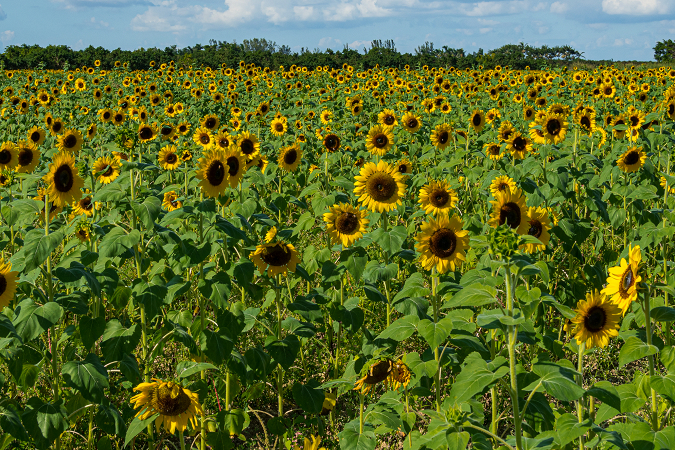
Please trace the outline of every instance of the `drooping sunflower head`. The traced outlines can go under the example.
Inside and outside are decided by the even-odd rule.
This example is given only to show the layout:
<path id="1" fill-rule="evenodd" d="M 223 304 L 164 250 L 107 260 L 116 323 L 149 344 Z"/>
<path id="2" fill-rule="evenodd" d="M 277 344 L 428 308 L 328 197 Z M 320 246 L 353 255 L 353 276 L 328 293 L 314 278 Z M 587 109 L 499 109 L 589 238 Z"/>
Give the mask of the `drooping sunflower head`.
<path id="1" fill-rule="evenodd" d="M 79 175 L 75 165 L 75 160 L 73 156 L 68 153 L 60 152 L 54 156 L 48 172 L 43 179 L 48 184 L 47 191 L 49 196 L 49 200 L 53 201 L 56 206 L 64 206 L 71 203 L 80 197 L 81 190 L 84 186 L 84 181 Z"/>
<path id="2" fill-rule="evenodd" d="M 450 188 L 450 183 L 443 180 L 433 180 L 421 187 L 419 198 L 419 202 L 421 206 L 427 214 L 432 214 L 436 216 L 448 214 L 450 210 L 454 208 L 459 200 L 456 191 Z"/>
<path id="3" fill-rule="evenodd" d="M 370 163 L 366 163 L 361 169 L 359 175 L 355 177 L 355 185 L 354 192 L 358 197 L 359 202 L 371 210 L 378 212 L 390 211 L 396 208 L 401 203 L 401 199 L 405 193 L 405 186 L 402 175 L 393 167 L 381 160 L 378 164 Z"/>
<path id="4" fill-rule="evenodd" d="M 435 268 L 437 272 L 442 274 L 456 269 L 465 259 L 466 251 L 469 247 L 469 240 L 468 231 L 463 230 L 463 221 L 455 214 L 451 219 L 444 215 L 436 219 L 431 219 L 422 225 L 421 231 L 416 237 L 416 249 L 420 254 L 420 263 L 427 271 Z"/>
<path id="5" fill-rule="evenodd" d="M 86 242 L 91 240 L 92 230 L 91 224 L 86 220 L 80 220 L 80 221 L 75 229 L 74 233 L 75 237 L 77 237 L 80 242 Z"/>
<path id="6" fill-rule="evenodd" d="M 384 126 L 379 124 L 372 127 L 369 131 L 366 140 L 366 147 L 368 151 L 375 155 L 384 156 L 392 147 L 394 143 L 394 137 L 390 127 Z"/>
<path id="7" fill-rule="evenodd" d="M 416 115 L 414 112 L 410 111 L 405 113 L 401 120 L 401 124 L 405 130 L 411 133 L 415 133 L 421 128 L 422 124 L 421 117 Z"/>
<path id="8" fill-rule="evenodd" d="M 130 399 L 135 409 L 139 409 L 137 415 L 142 421 L 159 413 L 154 425 L 159 433 L 161 425 L 168 432 L 172 434 L 177 431 L 184 432 L 190 422 L 195 429 L 197 425 L 197 415 L 205 415 L 199 402 L 198 395 L 183 387 L 179 384 L 171 381 L 166 382 L 158 379 L 154 379 L 149 383 L 141 383 L 133 389 L 138 393 Z"/>
<path id="9" fill-rule="evenodd" d="M 181 164 L 181 160 L 178 154 L 178 148 L 174 145 L 167 145 L 161 149 L 158 155 L 158 164 L 166 170 L 170 170 L 172 171 L 178 168 Z"/>
<path id="10" fill-rule="evenodd" d="M 577 315 L 572 320 L 572 332 L 579 345 L 585 344 L 587 348 L 599 347 L 603 347 L 607 346 L 611 338 L 618 336 L 618 332 L 622 315 L 621 308 L 597 290 L 586 294 L 586 300 L 579 300 L 576 311 Z"/>
<path id="11" fill-rule="evenodd" d="M 385 384 L 389 389 L 395 390 L 402 386 L 406 388 L 411 379 L 411 372 L 408 366 L 399 358 L 393 365 L 392 371 L 390 373 L 389 377 L 385 380 Z"/>
<path id="12" fill-rule="evenodd" d="M 548 215 L 548 211 L 544 208 L 538 207 L 530 207 L 527 210 L 524 220 L 528 227 L 527 234 L 538 239 L 543 244 L 525 244 L 523 247 L 524 251 L 528 253 L 533 253 L 537 250 L 544 251 L 550 239 L 550 234 L 551 222 Z"/>
<path id="13" fill-rule="evenodd" d="M 218 149 L 213 149 L 207 151 L 198 163 L 197 172 L 197 178 L 201 180 L 199 184 L 206 196 L 216 198 L 225 192 L 229 179 L 229 168 L 227 164 L 225 155 L 223 151 Z"/>
<path id="14" fill-rule="evenodd" d="M 183 204 L 182 201 L 178 200 L 179 198 L 178 194 L 174 191 L 169 191 L 164 194 L 163 198 L 162 207 L 169 212 L 182 208 Z"/>
<path id="15" fill-rule="evenodd" d="M 15 295 L 17 287 L 18 272 L 11 272 L 12 267 L 11 262 L 7 262 L 0 260 L 0 311 L 9 306 Z"/>
<path id="16" fill-rule="evenodd" d="M 88 190 L 87 189 L 84 196 L 79 200 L 73 203 L 73 214 L 77 216 L 78 215 L 83 215 L 87 217 L 93 216 L 95 209 L 99 209 L 98 205 L 94 201 Z"/>
<path id="17" fill-rule="evenodd" d="M 431 141 L 432 145 L 436 146 L 440 150 L 445 149 L 452 141 L 452 127 L 446 123 L 444 123 L 436 126 L 432 132 L 431 137 Z"/>
<path id="18" fill-rule="evenodd" d="M 634 247 L 629 245 L 629 261 L 622 258 L 619 265 L 609 269 L 609 275 L 607 279 L 607 286 L 602 290 L 603 294 L 607 296 L 621 309 L 623 314 L 627 312 L 632 302 L 637 300 L 638 292 L 638 285 L 642 280 L 639 270 L 639 266 L 641 262 L 641 251 L 639 245 Z"/>
<path id="19" fill-rule="evenodd" d="M 506 224 L 519 234 L 525 234 L 527 231 L 527 224 L 525 220 L 526 211 L 525 204 L 525 199 L 520 188 L 513 188 L 500 191 L 494 194 L 495 200 L 491 201 L 494 208 L 489 221 L 489 225 L 495 228 Z"/>
<path id="20" fill-rule="evenodd" d="M 330 207 L 328 212 L 323 215 L 323 219 L 326 224 L 326 229 L 330 235 L 334 244 L 342 244 L 345 248 L 349 247 L 355 242 L 362 237 L 370 221 L 366 217 L 366 211 L 357 208 L 345 203 L 340 203 Z"/>
<path id="21" fill-rule="evenodd" d="M 384 357 L 372 361 L 363 368 L 362 373 L 363 377 L 356 381 L 353 390 L 359 390 L 366 395 L 371 390 L 379 383 L 384 382 L 391 374 L 394 368 L 394 364 L 391 359 Z"/>
<path id="22" fill-rule="evenodd" d="M 256 266 L 261 274 L 265 273 L 265 269 L 269 277 L 273 277 L 279 274 L 287 273 L 289 270 L 294 272 L 300 260 L 297 252 L 292 244 L 281 241 L 258 245 L 255 251 L 250 254 L 250 259 Z"/>
<path id="23" fill-rule="evenodd" d="M 282 148 L 279 155 L 278 161 L 278 165 L 285 170 L 292 172 L 296 171 L 301 161 L 303 151 L 297 143 L 292 145 Z"/>
<path id="24" fill-rule="evenodd" d="M 647 155 L 641 147 L 637 147 L 629 147 L 621 156 L 617 161 L 617 165 L 623 172 L 628 173 L 637 172 L 641 168 L 642 168 L 647 158 Z"/>

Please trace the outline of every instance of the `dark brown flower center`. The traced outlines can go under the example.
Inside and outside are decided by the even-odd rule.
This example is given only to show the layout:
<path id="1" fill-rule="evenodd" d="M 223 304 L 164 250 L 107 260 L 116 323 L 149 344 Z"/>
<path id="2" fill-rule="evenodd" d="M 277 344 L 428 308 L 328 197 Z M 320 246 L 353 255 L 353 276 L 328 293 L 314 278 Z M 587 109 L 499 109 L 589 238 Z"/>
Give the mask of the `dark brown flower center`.
<path id="1" fill-rule="evenodd" d="M 38 131 L 34 131 L 30 136 L 30 140 L 34 142 L 35 143 L 39 142 L 41 136 L 39 132 Z"/>
<path id="2" fill-rule="evenodd" d="M 540 221 L 536 220 L 532 220 L 528 223 L 530 224 L 530 228 L 528 230 L 528 234 L 537 238 L 541 236 L 543 231 L 543 227 Z"/>
<path id="3" fill-rule="evenodd" d="M 174 397 L 174 393 L 171 384 L 167 383 L 156 390 L 154 398 L 155 407 L 160 414 L 166 416 L 178 416 L 186 411 L 190 408 L 191 402 L 190 398 L 180 386 L 177 393 L 179 394 Z"/>
<path id="4" fill-rule="evenodd" d="M 240 165 L 239 160 L 238 158 L 234 156 L 229 156 L 226 162 L 228 166 L 228 172 L 231 177 L 232 177 L 236 176 L 239 170 Z"/>
<path id="5" fill-rule="evenodd" d="M 284 131 L 284 128 L 282 123 L 278 122 L 275 125 L 275 131 L 279 132 L 279 133 Z"/>
<path id="6" fill-rule="evenodd" d="M 73 185 L 74 181 L 72 171 L 68 164 L 63 164 L 56 169 L 54 176 L 54 184 L 56 188 L 59 192 L 69 192 Z"/>
<path id="7" fill-rule="evenodd" d="M 500 153 L 500 147 L 496 145 L 491 145 L 488 150 L 491 155 L 499 155 Z"/>
<path id="8" fill-rule="evenodd" d="M 205 145 L 209 143 L 210 141 L 210 139 L 208 135 L 206 134 L 202 134 L 199 139 L 201 143 Z"/>
<path id="9" fill-rule="evenodd" d="M 631 266 L 628 268 L 621 278 L 619 289 L 622 296 L 627 296 L 627 292 L 634 283 L 634 277 Z"/>
<path id="10" fill-rule="evenodd" d="M 224 181 L 225 177 L 225 168 L 222 162 L 218 160 L 214 160 L 216 161 L 211 162 L 210 166 L 208 167 L 206 177 L 209 183 L 213 186 L 218 186 Z"/>
<path id="11" fill-rule="evenodd" d="M 395 120 L 394 116 L 390 115 L 386 115 L 383 119 L 383 121 L 386 125 L 390 126 L 394 124 Z"/>
<path id="12" fill-rule="evenodd" d="M 93 205 L 92 198 L 90 197 L 86 197 L 80 201 L 80 207 L 84 210 L 89 211 L 93 209 Z"/>
<path id="13" fill-rule="evenodd" d="M 547 132 L 551 135 L 556 136 L 560 133 L 561 129 L 561 124 L 559 120 L 555 118 L 552 118 L 548 120 L 546 124 L 546 128 Z"/>
<path id="14" fill-rule="evenodd" d="M 446 131 L 442 131 L 438 136 L 438 141 L 440 144 L 444 144 L 448 142 L 449 140 L 449 133 Z"/>
<path id="15" fill-rule="evenodd" d="M 634 150 L 632 151 L 631 151 L 625 156 L 624 161 L 626 165 L 633 165 L 639 162 L 640 160 L 640 156 L 638 152 Z"/>
<path id="16" fill-rule="evenodd" d="M 4 275 L 2 274 L 0 274 L 0 295 L 4 294 L 5 291 L 7 287 L 7 281 Z"/>
<path id="17" fill-rule="evenodd" d="M 61 122 L 55 121 L 52 126 L 52 130 L 56 133 L 60 132 L 60 129 L 61 131 L 63 125 L 62 124 Z"/>
<path id="18" fill-rule="evenodd" d="M 217 119 L 212 117 L 210 117 L 204 122 L 204 126 L 209 129 L 213 129 L 216 125 L 217 123 Z"/>
<path id="19" fill-rule="evenodd" d="M 165 159 L 166 163 L 174 165 L 178 160 L 178 158 L 177 155 L 175 153 L 170 153 L 166 155 Z"/>
<path id="20" fill-rule="evenodd" d="M 457 246 L 457 238 L 454 232 L 451 229 L 443 228 L 434 232 L 429 241 L 429 249 L 434 256 L 441 258 L 449 258 L 454 254 Z"/>
<path id="21" fill-rule="evenodd" d="M 261 257 L 264 262 L 271 266 L 275 266 L 279 267 L 284 266 L 291 261 L 292 257 L 292 252 L 285 245 L 281 244 L 277 244 L 266 248 Z"/>
<path id="22" fill-rule="evenodd" d="M 151 139 L 153 136 L 153 130 L 149 127 L 142 127 L 139 131 L 139 137 L 143 140 Z"/>
<path id="23" fill-rule="evenodd" d="M 330 134 L 324 139 L 324 145 L 327 149 L 332 151 L 337 149 L 340 145 L 340 140 L 336 135 Z"/>
<path id="24" fill-rule="evenodd" d="M 398 170 L 399 172 L 404 174 L 407 173 L 407 166 L 405 164 L 401 164 L 400 166 L 399 164 Z"/>
<path id="25" fill-rule="evenodd" d="M 77 144 L 77 137 L 72 134 L 68 134 L 63 141 L 63 144 L 65 148 L 70 149 L 74 148 Z"/>
<path id="26" fill-rule="evenodd" d="M 525 151 L 527 147 L 527 141 L 521 136 L 517 136 L 513 141 L 512 145 L 515 149 L 516 150 L 520 152 Z"/>
<path id="27" fill-rule="evenodd" d="M 26 148 L 25 148 L 20 151 L 20 152 L 18 156 L 18 161 L 20 166 L 26 166 L 30 164 L 33 160 L 33 153 L 30 149 Z"/>
<path id="28" fill-rule="evenodd" d="M 359 223 L 359 218 L 356 214 L 349 212 L 344 212 L 339 216 L 338 216 L 335 222 L 335 226 L 338 232 L 345 234 L 352 234 L 357 231 L 358 231 L 360 222 Z"/>
<path id="29" fill-rule="evenodd" d="M 163 126 L 160 131 L 160 133 L 164 136 L 169 136 L 172 134 L 173 130 L 173 128 L 169 126 Z"/>
<path id="30" fill-rule="evenodd" d="M 629 117 L 630 122 L 632 127 L 637 127 L 639 124 L 639 117 L 635 115 Z"/>
<path id="31" fill-rule="evenodd" d="M 476 127 L 480 126 L 482 122 L 482 119 L 480 115 L 479 114 L 475 114 L 472 119 L 472 124 Z"/>
<path id="32" fill-rule="evenodd" d="M 11 155 L 10 151 L 6 150 L 2 150 L 1 152 L 0 150 L 0 164 L 1 164 L 5 165 L 10 163 L 12 158 Z"/>
<path id="33" fill-rule="evenodd" d="M 254 153 L 255 149 L 254 143 L 249 139 L 245 139 L 240 143 L 240 148 L 243 154 L 248 155 Z"/>
<path id="34" fill-rule="evenodd" d="M 297 159 L 297 152 L 295 149 L 291 149 L 287 151 L 286 151 L 284 155 L 284 163 L 288 165 L 291 165 L 295 163 Z"/>
<path id="35" fill-rule="evenodd" d="M 366 190 L 370 197 L 377 202 L 383 202 L 391 200 L 397 193 L 397 185 L 395 179 L 390 175 L 386 173 L 375 173 L 366 181 Z"/>
<path id="36" fill-rule="evenodd" d="M 382 360 L 373 365 L 365 378 L 364 383 L 371 384 L 376 384 L 383 381 L 388 377 L 391 372 L 393 368 L 393 363 L 389 360 Z"/>
<path id="37" fill-rule="evenodd" d="M 592 306 L 587 312 L 584 317 L 584 328 L 593 333 L 596 333 L 603 330 L 607 320 L 607 316 L 605 311 L 602 307 L 598 306 Z"/>
<path id="38" fill-rule="evenodd" d="M 407 122 L 407 126 L 412 129 L 417 128 L 418 124 L 418 120 L 415 118 L 409 118 Z"/>
<path id="39" fill-rule="evenodd" d="M 124 120 L 124 116 L 121 114 L 116 114 L 114 117 L 114 121 L 117 122 L 122 122 Z"/>
<path id="40" fill-rule="evenodd" d="M 501 207 L 500 211 L 499 226 L 507 224 L 513 229 L 517 229 L 521 222 L 521 213 L 519 205 L 513 202 L 510 202 L 505 204 Z"/>
<path id="41" fill-rule="evenodd" d="M 434 207 L 440 208 L 445 207 L 451 199 L 450 194 L 444 189 L 437 189 L 429 194 L 429 201 Z"/>
<path id="42" fill-rule="evenodd" d="M 380 149 L 386 147 L 388 143 L 388 139 L 386 135 L 384 134 L 377 134 L 373 139 L 373 144 L 376 148 Z"/>
<path id="43" fill-rule="evenodd" d="M 591 127 L 591 122 L 589 117 L 587 116 L 582 116 L 580 120 L 580 125 L 586 129 L 590 129 Z"/>
<path id="44" fill-rule="evenodd" d="M 111 113 L 109 111 L 105 111 L 107 112 L 104 112 L 102 116 L 104 120 L 109 120 L 111 116 Z"/>

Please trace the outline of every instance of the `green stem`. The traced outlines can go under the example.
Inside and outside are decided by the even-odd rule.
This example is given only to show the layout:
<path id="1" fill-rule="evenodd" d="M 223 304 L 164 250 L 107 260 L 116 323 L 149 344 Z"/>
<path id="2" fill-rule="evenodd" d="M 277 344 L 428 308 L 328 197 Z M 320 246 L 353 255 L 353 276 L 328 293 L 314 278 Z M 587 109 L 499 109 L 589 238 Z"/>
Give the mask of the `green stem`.
<path id="1" fill-rule="evenodd" d="M 184 433 L 181 429 L 179 432 L 179 438 L 180 446 L 181 450 L 185 450 L 185 444 Z M 203 439 L 202 440 L 203 442 Z"/>
<path id="2" fill-rule="evenodd" d="M 579 347 L 578 355 L 578 359 L 577 370 L 579 372 L 578 381 L 578 385 L 583 388 L 583 357 L 585 349 L 585 343 L 582 343 Z M 582 398 L 577 401 L 577 415 L 579 423 L 583 423 L 584 418 Z M 579 437 L 579 450 L 584 450 L 584 437 L 583 435 Z"/>
<path id="3" fill-rule="evenodd" d="M 436 403 L 436 409 L 439 413 L 441 409 L 441 364 L 438 346 L 434 346 L 434 357 L 437 364 L 437 370 L 434 376 Z M 438 287 L 438 275 L 435 268 L 433 268 L 431 273 L 433 318 L 435 324 L 437 324 L 439 320 L 439 311 L 437 287 Z"/>
<path id="4" fill-rule="evenodd" d="M 650 300 L 651 288 L 647 287 L 645 292 L 644 299 L 645 327 L 647 343 L 651 348 L 652 345 L 652 336 L 650 310 Z M 652 429 L 655 431 L 659 431 L 658 405 L 657 392 L 651 387 L 651 415 Z M 654 377 L 655 373 L 655 364 L 653 355 L 649 355 L 648 358 L 650 379 Z"/>
<path id="5" fill-rule="evenodd" d="M 52 381 L 54 402 L 58 403 L 60 399 L 60 374 L 58 368 L 58 344 L 56 336 L 57 332 L 55 323 L 51 328 L 50 339 L 51 337 L 50 347 L 53 379 Z M 48 301 L 51 302 L 54 298 L 54 291 L 52 270 L 51 257 L 51 253 L 47 259 L 46 263 L 47 269 Z M 50 211 L 49 204 L 49 196 L 46 192 L 44 196 L 45 206 L 45 236 L 49 236 L 49 215 Z M 61 446 L 61 440 L 59 435 L 55 442 L 55 446 L 56 450 L 60 450 Z"/>
<path id="6" fill-rule="evenodd" d="M 275 282 L 275 298 L 277 317 L 277 340 L 282 341 L 282 315 L 280 293 L 280 281 L 281 275 L 277 275 Z M 278 415 L 281 419 L 284 415 L 283 396 L 283 368 L 278 364 L 277 371 L 277 382 L 278 404 Z M 284 448 L 283 439 L 279 438 L 279 450 L 283 450 Z"/>
<path id="7" fill-rule="evenodd" d="M 94 412 L 94 408 L 89 408 L 89 417 L 88 430 L 87 449 L 90 450 L 94 450 L 94 446 L 93 425 Z"/>
<path id="8" fill-rule="evenodd" d="M 364 407 L 364 396 L 363 392 L 359 391 L 359 428 L 359 435 L 363 434 L 364 426 L 364 417 L 363 413 Z"/>
<path id="9" fill-rule="evenodd" d="M 512 407 L 514 420 L 515 436 L 517 450 L 522 450 L 522 438 L 520 413 L 518 391 L 518 387 L 516 373 L 516 366 L 517 362 L 515 352 L 515 348 L 517 341 L 517 328 L 514 324 L 507 327 L 508 335 L 508 345 L 510 372 L 511 391 Z M 509 262 L 505 268 L 506 294 L 506 303 L 508 316 L 513 317 L 513 281 Z"/>

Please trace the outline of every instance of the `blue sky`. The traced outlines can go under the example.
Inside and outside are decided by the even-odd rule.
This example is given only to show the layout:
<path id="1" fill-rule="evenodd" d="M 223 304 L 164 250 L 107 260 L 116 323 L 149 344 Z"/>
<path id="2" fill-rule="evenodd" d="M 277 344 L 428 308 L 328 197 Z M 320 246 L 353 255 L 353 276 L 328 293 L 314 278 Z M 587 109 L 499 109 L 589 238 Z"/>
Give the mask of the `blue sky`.
<path id="1" fill-rule="evenodd" d="M 487 50 L 506 44 L 522 42 L 532 45 L 571 45 L 589 59 L 637 60 L 648 61 L 653 59 L 653 47 L 658 40 L 675 38 L 675 0 L 510 0 L 477 2 L 438 0 L 0 0 L 0 46 L 27 44 L 64 44 L 76 49 L 92 46 L 129 49 L 176 45 L 182 47 L 215 39 L 229 42 L 261 37 L 288 45 L 296 52 L 302 47 L 340 50 L 346 45 L 361 50 L 374 39 L 394 39 L 398 51 L 411 52 L 426 41 L 474 52 L 479 48 Z"/>

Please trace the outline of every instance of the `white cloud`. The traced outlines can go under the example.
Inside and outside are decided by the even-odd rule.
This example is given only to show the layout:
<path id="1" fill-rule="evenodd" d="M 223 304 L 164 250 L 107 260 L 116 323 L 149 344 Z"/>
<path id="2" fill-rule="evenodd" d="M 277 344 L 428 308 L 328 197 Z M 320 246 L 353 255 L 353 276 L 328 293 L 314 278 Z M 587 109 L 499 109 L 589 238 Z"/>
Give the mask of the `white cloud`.
<path id="1" fill-rule="evenodd" d="M 672 0 L 602 0 L 602 10 L 606 13 L 612 15 L 632 15 L 634 16 L 645 15 L 664 14 L 672 10 Z"/>
<path id="2" fill-rule="evenodd" d="M 557 1 L 553 2 L 550 6 L 550 12 L 554 13 L 559 14 L 565 13 L 569 8 L 569 4 Z"/>
<path id="3" fill-rule="evenodd" d="M 306 21 L 310 19 L 314 16 L 314 6 L 295 6 L 293 9 L 296 19 L 302 21 Z"/>
<path id="4" fill-rule="evenodd" d="M 480 28 L 479 30 L 480 34 L 485 34 L 490 32 L 491 30 L 492 32 L 492 28 L 487 27 L 485 28 Z"/>
<path id="5" fill-rule="evenodd" d="M 135 5 L 152 3 L 148 0 L 50 0 L 53 2 L 59 4 L 68 9 L 77 9 L 101 7 L 123 7 Z"/>
<path id="6" fill-rule="evenodd" d="M 632 41 L 634 40 L 626 38 L 624 39 L 615 39 L 614 44 L 614 46 L 619 46 L 630 45 L 634 42 Z"/>
<path id="7" fill-rule="evenodd" d="M 106 22 L 102 20 L 96 20 L 96 18 L 95 17 L 91 17 L 90 22 L 94 28 L 100 29 L 105 28 L 110 28 L 110 26 L 109 22 Z"/>
<path id="8" fill-rule="evenodd" d="M 7 30 L 0 33 L 0 43 L 1 41 L 3 45 L 5 45 L 10 42 L 13 38 L 15 33 L 13 32 L 15 31 Z"/>
<path id="9" fill-rule="evenodd" d="M 5 20 L 7 17 L 7 15 L 2 8 L 1 4 L 0 7 L 0 20 Z"/>
<path id="10" fill-rule="evenodd" d="M 371 41 L 365 40 L 356 40 L 349 44 L 350 49 L 362 49 L 360 48 L 365 47 L 367 48 L 371 43 Z"/>
<path id="11" fill-rule="evenodd" d="M 318 47 L 322 49 L 325 48 L 330 48 L 341 45 L 341 40 L 337 39 L 333 39 L 332 37 L 324 37 L 319 40 Z"/>

